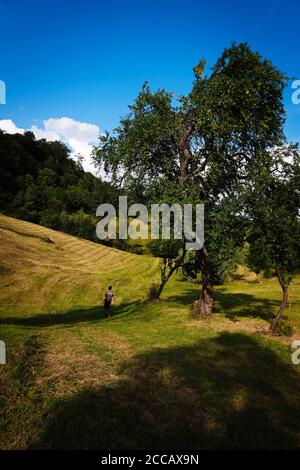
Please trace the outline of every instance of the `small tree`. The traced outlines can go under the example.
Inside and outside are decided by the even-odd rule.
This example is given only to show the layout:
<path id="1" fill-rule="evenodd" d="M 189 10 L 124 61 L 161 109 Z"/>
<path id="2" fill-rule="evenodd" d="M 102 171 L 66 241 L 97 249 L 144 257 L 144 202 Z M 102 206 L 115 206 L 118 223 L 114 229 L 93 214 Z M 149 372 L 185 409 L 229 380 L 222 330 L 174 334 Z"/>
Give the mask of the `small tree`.
<path id="1" fill-rule="evenodd" d="M 268 269 L 272 267 L 275 272 L 282 291 L 282 300 L 279 308 L 271 323 L 270 329 L 271 333 L 275 332 L 280 318 L 288 302 L 288 290 L 294 274 L 300 268 L 300 228 L 299 215 L 300 201 L 299 196 L 300 180 L 299 176 L 300 160 L 298 150 L 294 145 L 274 150 L 270 159 L 266 158 L 265 165 L 256 167 L 252 185 L 248 187 L 247 206 L 251 220 L 251 229 L 249 237 L 250 249 L 250 258 L 255 259 L 255 263 L 263 269 Z"/>
<path id="2" fill-rule="evenodd" d="M 157 286 L 152 294 L 153 298 L 159 299 L 166 284 L 171 277 L 174 272 L 182 266 L 185 257 L 186 251 L 183 244 L 181 240 L 167 240 L 160 239 L 156 240 L 153 240 L 149 242 L 148 246 L 153 256 L 161 258 L 161 283 Z"/>

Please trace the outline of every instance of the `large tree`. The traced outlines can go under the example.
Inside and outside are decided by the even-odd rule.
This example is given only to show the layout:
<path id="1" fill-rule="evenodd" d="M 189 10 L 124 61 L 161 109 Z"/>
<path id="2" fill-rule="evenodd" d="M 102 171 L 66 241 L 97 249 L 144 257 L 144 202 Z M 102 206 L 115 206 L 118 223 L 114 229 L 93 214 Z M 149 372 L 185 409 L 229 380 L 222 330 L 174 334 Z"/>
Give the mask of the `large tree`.
<path id="1" fill-rule="evenodd" d="M 210 247 L 210 238 L 214 232 L 214 212 L 218 212 L 224 200 L 234 197 L 241 181 L 248 180 L 248 166 L 255 160 L 259 160 L 266 148 L 281 144 L 283 137 L 282 129 L 284 121 L 283 92 L 286 81 L 285 77 L 270 61 L 263 58 L 246 44 L 233 44 L 230 48 L 226 49 L 213 67 L 210 75 L 204 75 L 205 64 L 203 60 L 194 68 L 195 78 L 191 91 L 188 95 L 175 100 L 172 94 L 162 89 L 152 92 L 146 82 L 131 108 L 129 114 L 121 120 L 120 125 L 113 133 L 100 138 L 100 143 L 94 154 L 95 163 L 111 173 L 113 181 L 122 185 L 125 190 L 135 193 L 139 201 L 155 188 L 161 188 L 167 181 L 179 186 L 183 194 L 192 187 L 197 193 L 196 201 L 204 201 L 209 220 L 209 234 L 206 230 L 206 242 L 196 257 L 202 278 L 202 287 L 198 311 L 198 315 L 208 315 L 212 312 L 215 253 Z M 230 239 L 235 239 L 227 228 Z M 234 228 L 237 220 L 234 216 Z"/>

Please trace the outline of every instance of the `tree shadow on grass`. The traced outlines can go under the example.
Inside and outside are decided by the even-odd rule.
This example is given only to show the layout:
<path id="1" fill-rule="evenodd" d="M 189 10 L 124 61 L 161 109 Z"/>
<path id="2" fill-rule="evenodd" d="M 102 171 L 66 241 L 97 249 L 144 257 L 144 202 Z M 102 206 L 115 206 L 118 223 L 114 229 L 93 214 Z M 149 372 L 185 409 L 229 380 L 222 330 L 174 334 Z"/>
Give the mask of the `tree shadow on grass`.
<path id="1" fill-rule="evenodd" d="M 38 314 L 27 317 L 16 317 L 14 316 L 0 317 L 0 324 L 34 327 L 47 327 L 57 325 L 69 325 L 81 323 L 97 323 L 100 321 L 106 320 L 103 305 L 96 305 L 96 306 L 80 308 L 66 311 L 67 312 Z M 112 319 L 121 314 L 127 315 L 135 312 L 136 302 L 130 302 L 112 306 L 111 309 Z"/>
<path id="2" fill-rule="evenodd" d="M 164 298 L 165 299 L 169 302 L 173 302 L 179 305 L 183 306 L 187 306 L 192 305 L 195 300 L 199 299 L 201 285 L 197 290 L 194 288 L 187 289 L 183 291 L 178 294 L 172 295 L 170 295 Z"/>
<path id="3" fill-rule="evenodd" d="M 214 296 L 213 313 L 223 313 L 228 318 L 234 321 L 238 317 L 251 317 L 256 318 L 258 317 L 270 321 L 274 314 L 279 303 L 265 298 L 259 298 L 253 295 L 244 293 L 231 293 L 219 287 L 214 291 Z M 187 306 L 192 305 L 194 301 L 199 299 L 200 289 L 198 292 L 194 289 L 191 288 L 177 295 L 170 296 L 165 300 L 181 305 Z"/>
<path id="4" fill-rule="evenodd" d="M 270 321 L 275 313 L 278 302 L 265 298 L 259 298 L 253 295 L 244 293 L 228 293 L 225 289 L 218 289 L 215 293 L 214 312 L 219 313 L 225 313 L 226 317 L 234 321 L 238 317 L 246 317 L 259 318 Z"/>
<path id="5" fill-rule="evenodd" d="M 197 344 L 167 349 L 157 349 L 139 355 L 124 363 L 118 372 L 119 379 L 110 385 L 82 390 L 70 398 L 56 400 L 38 425 L 41 432 L 27 447 L 33 449 L 193 449 L 214 448 L 296 448 L 300 443 L 300 413 L 298 401 L 300 390 L 300 377 L 293 367 L 259 339 L 238 333 L 221 333 L 216 337 L 201 340 Z"/>

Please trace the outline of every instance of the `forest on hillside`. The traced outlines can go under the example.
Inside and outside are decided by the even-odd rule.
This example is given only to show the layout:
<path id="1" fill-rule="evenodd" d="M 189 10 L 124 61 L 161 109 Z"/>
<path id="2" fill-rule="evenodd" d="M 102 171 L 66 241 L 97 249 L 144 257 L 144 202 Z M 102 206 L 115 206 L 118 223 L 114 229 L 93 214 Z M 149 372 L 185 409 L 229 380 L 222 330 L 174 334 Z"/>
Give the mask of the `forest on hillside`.
<path id="1" fill-rule="evenodd" d="M 0 130 L 0 212 L 4 214 L 42 225 L 93 241 L 97 241 L 95 229 L 96 223 L 95 211 L 100 203 L 109 203 L 116 204 L 118 192 L 114 186 L 83 170 L 80 160 L 76 161 L 70 156 L 70 152 L 67 146 L 61 142 L 48 142 L 43 139 L 37 140 L 32 132 L 10 135 Z"/>

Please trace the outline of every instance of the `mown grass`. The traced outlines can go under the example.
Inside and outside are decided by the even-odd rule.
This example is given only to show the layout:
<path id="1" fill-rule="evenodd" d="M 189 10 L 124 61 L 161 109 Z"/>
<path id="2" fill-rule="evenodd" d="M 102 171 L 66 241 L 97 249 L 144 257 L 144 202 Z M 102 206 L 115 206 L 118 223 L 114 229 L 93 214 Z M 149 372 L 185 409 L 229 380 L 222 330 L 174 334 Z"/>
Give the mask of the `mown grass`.
<path id="1" fill-rule="evenodd" d="M 147 289 L 150 283 L 159 279 L 158 262 L 151 257 L 132 255 L 78 239 L 31 224 L 0 216 L 1 289 L 0 338 L 6 342 L 8 363 L 0 368 L 0 447 L 4 449 L 103 448 L 297 448 L 300 443 L 300 366 L 291 365 L 290 339 L 271 338 L 264 333 L 280 299 L 280 290 L 274 279 L 265 279 L 258 284 L 250 274 L 216 289 L 215 313 L 211 320 L 197 322 L 191 319 L 190 305 L 197 297 L 200 286 L 174 278 L 167 287 L 161 302 L 145 302 Z M 288 314 L 299 333 L 300 304 L 299 277 L 291 287 L 291 302 Z M 112 319 L 105 319 L 102 307 L 102 293 L 111 281 L 117 291 Z"/>

